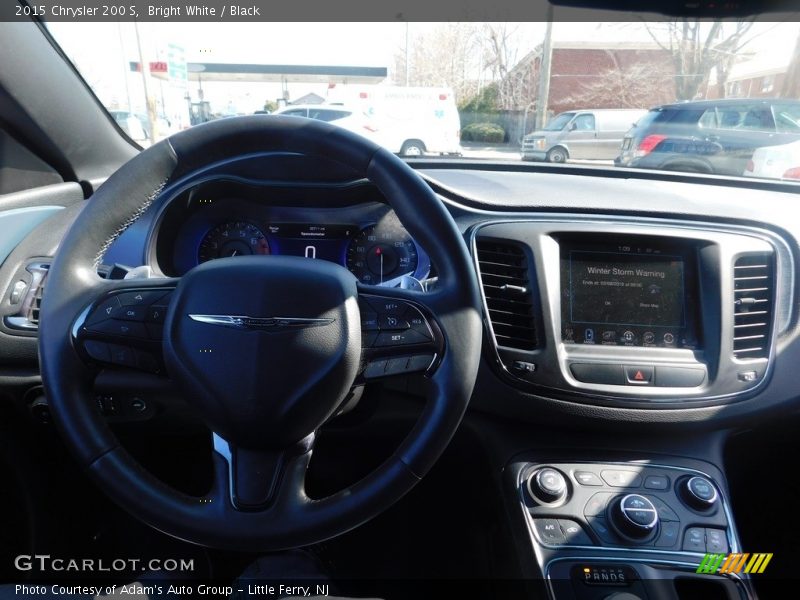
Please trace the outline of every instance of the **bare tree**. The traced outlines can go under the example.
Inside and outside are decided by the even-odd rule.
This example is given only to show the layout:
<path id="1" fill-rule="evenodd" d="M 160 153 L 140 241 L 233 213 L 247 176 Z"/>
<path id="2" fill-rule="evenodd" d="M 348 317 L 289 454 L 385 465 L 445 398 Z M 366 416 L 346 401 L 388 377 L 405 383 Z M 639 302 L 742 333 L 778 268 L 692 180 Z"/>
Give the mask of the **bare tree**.
<path id="1" fill-rule="evenodd" d="M 702 96 L 708 84 L 710 73 L 716 69 L 718 85 L 721 81 L 723 95 L 729 72 L 737 56 L 748 42 L 747 35 L 753 24 L 752 20 L 723 23 L 719 21 L 709 23 L 696 21 L 680 20 L 663 23 L 644 24 L 655 43 L 670 53 L 675 70 L 675 95 L 677 100 L 690 100 Z"/>
<path id="2" fill-rule="evenodd" d="M 458 102 L 475 94 L 479 88 L 478 77 L 481 65 L 480 27 L 473 23 L 445 23 L 437 26 L 429 32 L 411 38 L 408 54 L 404 51 L 395 53 L 394 68 L 395 80 L 405 76 L 407 67 L 409 86 L 444 86 L 452 88 Z M 406 54 L 410 64 L 406 65 Z"/>
<path id="3" fill-rule="evenodd" d="M 581 84 L 581 89 L 558 101 L 560 106 L 572 108 L 583 108 L 588 106 L 600 108 L 647 108 L 654 104 L 671 101 L 671 93 L 665 89 L 663 98 L 655 98 L 652 90 L 663 90 L 663 82 L 670 77 L 671 73 L 667 65 L 650 62 L 636 62 L 626 66 L 620 66 L 615 59 L 615 66 L 599 73 Z"/>

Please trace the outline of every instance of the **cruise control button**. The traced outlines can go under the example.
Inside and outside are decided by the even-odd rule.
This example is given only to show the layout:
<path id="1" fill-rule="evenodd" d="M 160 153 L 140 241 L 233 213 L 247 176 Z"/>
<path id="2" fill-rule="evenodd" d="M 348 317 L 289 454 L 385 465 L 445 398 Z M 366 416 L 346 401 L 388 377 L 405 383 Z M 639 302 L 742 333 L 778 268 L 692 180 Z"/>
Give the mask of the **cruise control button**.
<path id="1" fill-rule="evenodd" d="M 584 486 L 602 486 L 603 484 L 599 477 L 595 473 L 587 471 L 575 471 L 574 476 L 578 483 Z"/>
<path id="2" fill-rule="evenodd" d="M 148 338 L 147 330 L 143 323 L 132 321 L 127 321 L 113 319 L 103 321 L 88 328 L 93 332 L 125 337 Z"/>
<path id="3" fill-rule="evenodd" d="M 393 315 L 379 315 L 378 320 L 379 330 L 395 330 L 402 331 L 410 328 L 409 323 L 403 318 Z"/>
<path id="4" fill-rule="evenodd" d="M 112 317 L 115 319 L 132 321 L 143 322 L 145 319 L 146 307 L 137 305 L 124 305 L 115 309 L 112 313 Z"/>
<path id="5" fill-rule="evenodd" d="M 649 385 L 653 383 L 654 377 L 654 367 L 650 366 L 625 366 L 624 369 L 627 383 L 635 385 Z"/>
<path id="6" fill-rule="evenodd" d="M 378 334 L 373 347 L 388 347 L 427 343 L 431 340 L 413 330 L 399 332 L 382 332 Z"/>
<path id="7" fill-rule="evenodd" d="M 557 520 L 556 519 L 538 518 L 534 520 L 536 530 L 539 536 L 544 543 L 559 544 L 565 543 L 566 539 Z"/>
<path id="8" fill-rule="evenodd" d="M 116 365 L 130 367 L 136 367 L 136 358 L 134 350 L 126 346 L 114 345 L 110 345 L 111 362 Z"/>
<path id="9" fill-rule="evenodd" d="M 85 326 L 88 328 L 101 322 L 111 318 L 113 311 L 121 306 L 119 300 L 115 297 L 111 297 L 99 304 L 90 314 L 85 322 Z"/>
<path id="10" fill-rule="evenodd" d="M 705 533 L 704 528 L 697 527 L 693 527 L 687 529 L 684 535 L 683 546 L 683 550 L 687 551 L 704 553 L 706 552 Z"/>
<path id="11" fill-rule="evenodd" d="M 148 306 L 153 304 L 168 293 L 166 290 L 154 290 L 150 291 L 135 291 L 118 294 L 117 297 L 122 305 L 127 305 L 136 306 L 134 305 Z"/>
<path id="12" fill-rule="evenodd" d="M 581 525 L 574 521 L 566 519 L 558 519 L 558 522 L 564 535 L 567 544 L 574 545 L 594 545 L 588 535 L 586 534 Z"/>
<path id="13" fill-rule="evenodd" d="M 402 316 L 407 309 L 408 305 L 403 301 L 386 298 L 368 298 L 369 303 L 377 313 L 387 315 Z"/>
<path id="14" fill-rule="evenodd" d="M 618 470 L 604 470 L 600 472 L 602 478 L 610 487 L 631 488 L 635 488 L 641 486 L 641 476 L 636 471 Z"/>
<path id="15" fill-rule="evenodd" d="M 361 312 L 361 327 L 362 331 L 375 331 L 379 330 L 379 326 L 378 317 L 377 313 L 373 312 Z"/>
<path id="16" fill-rule="evenodd" d="M 433 340 L 429 326 L 426 320 L 419 310 L 410 305 L 404 316 L 412 329 L 423 335 L 429 340 Z"/>

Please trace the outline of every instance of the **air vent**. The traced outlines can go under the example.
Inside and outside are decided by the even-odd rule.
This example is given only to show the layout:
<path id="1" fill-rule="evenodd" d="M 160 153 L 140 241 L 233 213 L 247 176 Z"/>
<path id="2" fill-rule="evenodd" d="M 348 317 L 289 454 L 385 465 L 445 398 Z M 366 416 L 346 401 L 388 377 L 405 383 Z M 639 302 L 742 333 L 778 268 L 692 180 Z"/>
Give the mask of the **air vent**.
<path id="1" fill-rule="evenodd" d="M 527 350 L 533 350 L 537 344 L 533 300 L 526 255 L 519 246 L 506 242 L 483 240 L 477 242 L 477 253 L 481 279 L 488 312 L 497 346 Z"/>
<path id="2" fill-rule="evenodd" d="M 773 273 L 773 259 L 771 254 L 761 253 L 739 257 L 734 266 L 734 330 L 733 353 L 737 359 L 766 358 L 769 353 L 772 316 L 774 280 Z"/>
<path id="3" fill-rule="evenodd" d="M 42 264 L 36 266 L 41 272 L 40 277 L 35 277 L 32 286 L 30 303 L 27 310 L 27 318 L 30 324 L 38 328 L 42 298 L 50 264 Z"/>

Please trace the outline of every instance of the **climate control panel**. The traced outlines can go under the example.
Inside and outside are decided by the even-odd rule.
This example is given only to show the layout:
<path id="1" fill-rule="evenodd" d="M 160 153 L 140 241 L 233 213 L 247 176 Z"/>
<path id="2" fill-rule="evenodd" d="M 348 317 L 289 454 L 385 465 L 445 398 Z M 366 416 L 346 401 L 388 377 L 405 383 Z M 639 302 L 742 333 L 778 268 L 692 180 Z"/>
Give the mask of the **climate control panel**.
<path id="1" fill-rule="evenodd" d="M 538 464 L 530 463 L 520 470 L 519 492 L 536 542 L 549 547 L 611 547 L 671 552 L 726 553 L 732 550 L 730 527 L 722 495 L 717 484 L 700 472 L 674 467 L 640 464 L 560 463 Z"/>

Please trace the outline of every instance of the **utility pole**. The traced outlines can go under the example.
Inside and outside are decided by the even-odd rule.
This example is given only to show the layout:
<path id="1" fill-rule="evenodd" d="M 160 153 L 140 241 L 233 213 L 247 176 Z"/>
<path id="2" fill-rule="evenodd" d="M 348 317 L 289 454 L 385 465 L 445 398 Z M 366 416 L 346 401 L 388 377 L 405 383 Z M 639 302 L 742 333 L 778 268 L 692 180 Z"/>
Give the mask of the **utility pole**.
<path id="1" fill-rule="evenodd" d="M 547 18 L 545 34 L 540 59 L 539 77 L 536 107 L 535 129 L 540 129 L 544 127 L 547 113 L 550 84 L 552 52 L 552 34 L 553 12 L 553 5 L 549 4 L 547 12 Z"/>
<path id="2" fill-rule="evenodd" d="M 155 102 L 151 94 L 149 84 L 150 75 L 149 63 L 145 61 L 145 57 L 143 52 L 139 30 L 138 21 L 134 21 L 134 27 L 142 78 L 149 125 L 150 144 L 154 144 L 158 133 L 157 128 L 157 115 Z"/>
<path id="3" fill-rule="evenodd" d="M 405 87 L 409 87 L 410 77 L 410 69 L 409 58 L 410 54 L 409 49 L 409 29 L 410 25 L 408 21 L 406 21 L 405 28 Z"/>

